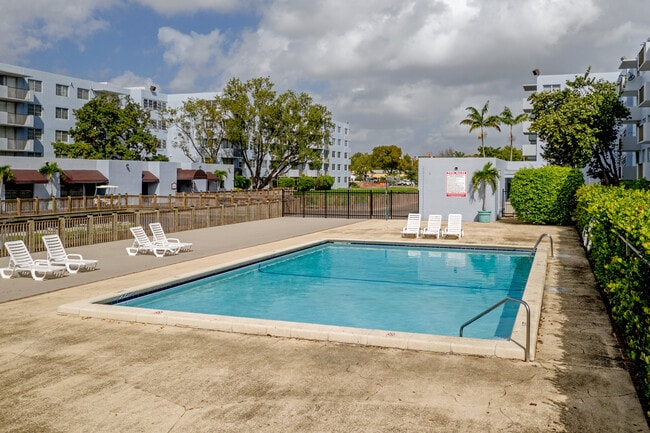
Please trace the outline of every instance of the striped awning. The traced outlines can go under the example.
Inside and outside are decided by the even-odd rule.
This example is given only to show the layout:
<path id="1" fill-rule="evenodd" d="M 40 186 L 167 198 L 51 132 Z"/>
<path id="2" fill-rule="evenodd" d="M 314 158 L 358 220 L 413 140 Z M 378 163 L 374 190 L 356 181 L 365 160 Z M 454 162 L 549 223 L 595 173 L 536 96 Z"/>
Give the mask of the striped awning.
<path id="1" fill-rule="evenodd" d="M 37 170 L 23 169 L 11 169 L 14 179 L 10 181 L 10 183 L 19 184 L 45 184 L 49 182 L 46 177 L 40 174 Z"/>
<path id="2" fill-rule="evenodd" d="M 102 183 L 108 183 L 108 179 L 102 173 L 97 170 L 64 170 L 63 173 L 62 179 L 65 183 L 72 184 L 78 184 L 93 183 L 97 184 Z"/>
<path id="3" fill-rule="evenodd" d="M 160 179 L 151 172 L 146 170 L 142 170 L 142 182 L 145 183 L 158 183 Z"/>

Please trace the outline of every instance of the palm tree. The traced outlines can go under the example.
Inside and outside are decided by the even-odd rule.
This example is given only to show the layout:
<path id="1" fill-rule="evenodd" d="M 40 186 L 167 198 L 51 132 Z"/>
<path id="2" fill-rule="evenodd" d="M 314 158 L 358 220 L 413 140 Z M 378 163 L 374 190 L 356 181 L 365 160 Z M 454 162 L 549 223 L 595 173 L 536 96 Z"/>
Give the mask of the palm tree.
<path id="1" fill-rule="evenodd" d="M 485 158 L 484 138 L 486 134 L 483 129 L 491 127 L 501 131 L 499 125 L 501 121 L 499 117 L 494 115 L 487 115 L 488 111 L 489 99 L 480 111 L 474 107 L 466 107 L 466 109 L 469 113 L 466 118 L 459 123 L 463 125 L 469 126 L 469 133 L 476 129 L 480 130 L 479 138 L 481 141 L 481 145 L 483 156 Z"/>
<path id="2" fill-rule="evenodd" d="M 496 190 L 497 186 L 497 181 L 500 177 L 498 169 L 492 166 L 492 162 L 487 162 L 481 170 L 475 171 L 471 179 L 473 188 L 481 193 L 482 197 L 482 211 L 486 211 L 486 190 L 488 183 L 492 188 L 493 194 Z"/>
<path id="3" fill-rule="evenodd" d="M 220 183 L 219 187 L 222 188 L 223 188 L 223 183 L 224 181 L 227 177 L 227 171 L 218 169 L 214 171 L 215 178 L 216 176 Z"/>
<path id="4" fill-rule="evenodd" d="M 52 180 L 55 174 L 60 173 L 62 171 L 58 166 L 56 162 L 50 163 L 46 161 L 44 166 L 43 166 L 38 170 L 40 174 L 44 176 L 48 179 L 48 183 L 50 191 L 50 197 L 54 196 L 53 195 L 53 189 Z"/>
<path id="5" fill-rule="evenodd" d="M 504 108 L 500 115 L 499 115 L 501 123 L 509 126 L 510 132 L 510 162 L 513 158 L 513 143 L 514 137 L 512 131 L 514 125 L 517 125 L 522 123 L 528 119 L 528 115 L 526 113 L 522 113 L 514 117 L 509 107 L 504 106 Z"/>
<path id="6" fill-rule="evenodd" d="M 14 179 L 15 177 L 11 169 L 10 165 L 2 165 L 4 166 L 0 166 L 0 198 L 4 197 L 2 194 L 3 189 L 5 180 L 6 181 L 10 181 Z"/>

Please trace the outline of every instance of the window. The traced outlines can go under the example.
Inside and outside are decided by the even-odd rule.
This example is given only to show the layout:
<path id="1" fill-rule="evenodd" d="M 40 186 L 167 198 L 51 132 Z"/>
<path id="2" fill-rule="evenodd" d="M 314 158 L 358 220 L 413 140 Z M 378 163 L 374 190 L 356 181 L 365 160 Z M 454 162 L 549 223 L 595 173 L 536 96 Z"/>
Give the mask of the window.
<path id="1" fill-rule="evenodd" d="M 56 95 L 58 96 L 62 96 L 67 97 L 68 95 L 68 86 L 59 84 L 56 84 Z"/>
<path id="2" fill-rule="evenodd" d="M 42 140 L 42 133 L 43 133 L 42 129 L 41 129 L 32 128 L 28 129 L 28 139 L 33 140 Z"/>
<path id="3" fill-rule="evenodd" d="M 547 85 L 543 85 L 543 91 L 559 91 L 561 87 L 561 85 L 559 84 L 545 84 Z"/>
<path id="4" fill-rule="evenodd" d="M 55 117 L 58 119 L 68 119 L 68 109 L 66 108 L 56 107 L 56 113 Z"/>
<path id="5" fill-rule="evenodd" d="M 78 99 L 89 100 L 89 89 L 79 88 L 77 90 L 77 97 Z"/>
<path id="6" fill-rule="evenodd" d="M 42 116 L 42 106 L 39 104 L 32 104 L 28 105 L 28 114 L 31 115 L 38 116 Z"/>
<path id="7" fill-rule="evenodd" d="M 28 81 L 29 89 L 35 92 L 42 92 L 42 81 L 38 80 L 29 79 Z"/>
<path id="8" fill-rule="evenodd" d="M 57 130 L 55 136 L 56 141 L 59 142 L 67 143 L 68 141 L 68 132 L 66 131 Z"/>
<path id="9" fill-rule="evenodd" d="M 144 109 L 149 110 L 165 110 L 166 108 L 166 102 L 162 101 L 148 99 L 144 98 L 143 101 L 142 105 Z"/>

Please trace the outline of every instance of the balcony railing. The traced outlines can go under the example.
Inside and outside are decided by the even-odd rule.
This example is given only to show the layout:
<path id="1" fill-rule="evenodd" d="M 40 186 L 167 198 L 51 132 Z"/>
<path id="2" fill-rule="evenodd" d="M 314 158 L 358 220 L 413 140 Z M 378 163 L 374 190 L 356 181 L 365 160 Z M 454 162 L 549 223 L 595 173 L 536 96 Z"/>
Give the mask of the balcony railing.
<path id="1" fill-rule="evenodd" d="M 0 111 L 0 125 L 14 126 L 23 127 L 33 127 L 33 116 L 13 113 L 4 112 Z"/>
<path id="2" fill-rule="evenodd" d="M 34 152 L 34 140 L 21 140 L 5 138 L 0 138 L 0 151 L 5 151 L 28 152 Z"/>
<path id="3" fill-rule="evenodd" d="M 25 89 L 21 89 L 14 87 L 4 86 L 0 85 L 0 99 L 11 100 L 25 102 L 31 102 L 33 98 L 33 93 L 30 91 Z"/>

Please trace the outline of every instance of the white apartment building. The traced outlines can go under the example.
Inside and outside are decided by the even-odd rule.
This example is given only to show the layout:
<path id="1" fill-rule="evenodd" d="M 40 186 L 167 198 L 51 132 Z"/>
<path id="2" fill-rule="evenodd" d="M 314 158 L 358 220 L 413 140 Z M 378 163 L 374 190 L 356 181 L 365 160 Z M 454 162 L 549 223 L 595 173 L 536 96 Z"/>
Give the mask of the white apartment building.
<path id="1" fill-rule="evenodd" d="M 566 88 L 566 82 L 575 79 L 575 76 L 584 75 L 584 72 L 576 74 L 542 75 L 540 71 L 537 69 L 532 72 L 535 79 L 535 83 L 524 84 L 523 88 L 526 93 L 523 103 L 523 111 L 530 114 L 532 110 L 532 105 L 527 98 L 533 93 L 547 91 L 562 90 Z M 524 133 L 528 138 L 528 144 L 523 144 L 522 149 L 524 160 L 528 161 L 545 162 L 541 155 L 543 151 L 542 147 L 544 143 L 537 135 L 529 130 L 531 122 L 527 121 L 522 124 Z M 601 79 L 612 82 L 616 82 L 619 76 L 619 72 L 606 72 L 598 73 L 590 72 L 590 77 L 597 79 Z"/>
<path id="2" fill-rule="evenodd" d="M 626 165 L 623 170 L 623 178 L 628 179 L 638 179 L 643 178 L 650 179 L 650 38 L 642 43 L 637 55 L 631 58 L 621 57 L 619 67 L 620 71 L 619 84 L 623 100 L 630 111 L 630 118 L 625 121 L 625 128 L 622 139 L 622 150 L 627 152 Z"/>
<path id="3" fill-rule="evenodd" d="M 168 129 L 160 114 L 166 107 L 177 108 L 188 98 L 214 99 L 216 92 L 177 94 L 165 94 L 154 84 L 138 87 L 122 87 L 104 82 L 99 82 L 0 63 L 0 157 L 15 157 L 54 158 L 53 141 L 71 142 L 68 131 L 75 126 L 74 112 L 95 96 L 108 93 L 129 97 L 151 113 L 150 131 L 161 142 L 158 152 L 184 168 L 200 168 L 173 145 L 177 133 L 173 127 Z M 321 170 L 291 170 L 286 176 L 296 176 L 300 173 L 311 175 L 328 174 L 335 178 L 335 187 L 347 187 L 349 179 L 349 163 L 350 153 L 349 127 L 347 123 L 335 122 L 331 141 L 319 147 L 323 157 Z M 247 174 L 235 149 L 226 144 L 221 147 L 219 165 L 229 166 L 228 172 Z"/>

